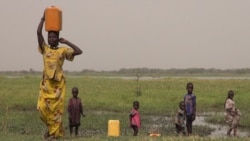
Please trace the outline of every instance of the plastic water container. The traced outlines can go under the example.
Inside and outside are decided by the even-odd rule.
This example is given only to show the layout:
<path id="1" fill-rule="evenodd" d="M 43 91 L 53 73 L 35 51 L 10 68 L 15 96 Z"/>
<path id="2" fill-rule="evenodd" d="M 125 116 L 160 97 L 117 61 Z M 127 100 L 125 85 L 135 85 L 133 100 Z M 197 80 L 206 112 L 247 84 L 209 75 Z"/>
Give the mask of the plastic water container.
<path id="1" fill-rule="evenodd" d="M 120 136 L 120 121 L 118 120 L 109 120 L 108 123 L 108 136 Z"/>
<path id="2" fill-rule="evenodd" d="M 48 31 L 58 31 L 62 30 L 62 11 L 59 7 L 53 6 L 49 6 L 51 7 L 47 7 L 45 10 L 45 30 Z"/>

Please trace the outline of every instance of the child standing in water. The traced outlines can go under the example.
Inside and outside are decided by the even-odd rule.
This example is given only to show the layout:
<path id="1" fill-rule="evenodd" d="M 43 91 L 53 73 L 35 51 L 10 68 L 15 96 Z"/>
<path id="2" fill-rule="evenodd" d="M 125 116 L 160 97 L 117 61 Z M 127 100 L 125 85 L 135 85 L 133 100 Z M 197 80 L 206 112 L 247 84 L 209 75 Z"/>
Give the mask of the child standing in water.
<path id="1" fill-rule="evenodd" d="M 185 128 L 185 121 L 186 117 L 185 112 L 185 105 L 184 101 L 181 101 L 179 104 L 179 108 L 177 112 L 175 117 L 175 121 L 176 131 L 178 135 L 186 135 Z"/>
<path id="2" fill-rule="evenodd" d="M 227 132 L 227 135 L 230 136 L 232 130 L 233 130 L 233 134 L 236 138 L 237 134 L 238 127 L 240 120 L 241 114 L 240 110 L 236 108 L 235 103 L 233 99 L 234 95 L 234 91 L 232 90 L 231 89 L 228 93 L 227 100 L 226 98 L 224 106 L 225 110 L 225 117 L 226 121 L 229 125 L 229 128 Z"/>
<path id="3" fill-rule="evenodd" d="M 72 93 L 73 97 L 71 98 L 70 99 L 68 103 L 68 113 L 70 134 L 71 137 L 73 132 L 73 127 L 75 127 L 75 136 L 79 135 L 78 134 L 78 129 L 80 125 L 80 121 L 81 115 L 84 117 L 86 116 L 83 113 L 83 108 L 82 103 L 80 98 L 78 98 L 78 89 L 77 87 L 73 87 L 72 89 Z"/>
<path id="4" fill-rule="evenodd" d="M 137 136 L 138 132 L 138 128 L 140 128 L 141 124 L 139 110 L 138 112 L 139 107 L 139 103 L 138 101 L 134 101 L 133 104 L 133 108 L 130 113 L 129 115 L 130 119 L 130 125 L 134 132 L 134 134 L 132 135 Z"/>
<path id="5" fill-rule="evenodd" d="M 185 106 L 186 118 L 187 135 L 192 135 L 192 124 L 195 119 L 196 115 L 196 97 L 193 92 L 194 86 L 193 88 L 193 83 L 189 82 L 186 86 L 187 94 L 185 94 L 184 99 Z"/>

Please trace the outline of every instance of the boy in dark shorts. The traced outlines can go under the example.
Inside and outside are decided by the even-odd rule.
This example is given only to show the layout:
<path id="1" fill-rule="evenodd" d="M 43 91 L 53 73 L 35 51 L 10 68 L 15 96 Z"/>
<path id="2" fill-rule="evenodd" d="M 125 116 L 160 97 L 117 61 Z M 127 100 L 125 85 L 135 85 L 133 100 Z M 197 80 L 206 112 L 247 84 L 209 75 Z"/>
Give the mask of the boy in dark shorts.
<path id="1" fill-rule="evenodd" d="M 187 94 L 185 94 L 184 99 L 185 106 L 186 118 L 187 136 L 192 135 L 192 124 L 195 119 L 196 113 L 196 97 L 193 92 L 193 90 L 194 88 L 192 83 L 190 81 L 189 84 L 188 82 L 186 86 L 187 92 Z"/>

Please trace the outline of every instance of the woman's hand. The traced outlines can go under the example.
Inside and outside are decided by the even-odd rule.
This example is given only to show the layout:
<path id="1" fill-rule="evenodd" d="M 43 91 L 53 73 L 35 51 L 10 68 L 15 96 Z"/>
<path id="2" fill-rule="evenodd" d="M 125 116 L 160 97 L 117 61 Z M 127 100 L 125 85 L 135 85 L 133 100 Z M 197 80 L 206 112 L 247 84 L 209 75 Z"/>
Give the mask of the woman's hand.
<path id="1" fill-rule="evenodd" d="M 78 55 L 82 54 L 82 50 L 77 46 L 69 41 L 63 38 L 59 38 L 59 42 L 67 45 L 71 47 L 71 49 L 72 47 L 74 51 L 72 55 L 75 55 L 73 56 Z"/>
<path id="2" fill-rule="evenodd" d="M 67 40 L 63 38 L 59 38 L 59 42 L 65 44 L 68 42 Z"/>

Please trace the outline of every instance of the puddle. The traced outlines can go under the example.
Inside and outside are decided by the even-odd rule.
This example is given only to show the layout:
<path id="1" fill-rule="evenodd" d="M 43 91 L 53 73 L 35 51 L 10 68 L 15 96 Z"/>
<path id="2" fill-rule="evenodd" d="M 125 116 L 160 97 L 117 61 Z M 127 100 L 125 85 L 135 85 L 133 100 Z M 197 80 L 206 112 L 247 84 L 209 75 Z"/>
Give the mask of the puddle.
<path id="1" fill-rule="evenodd" d="M 173 115 L 169 116 L 154 116 L 148 115 L 146 119 L 148 120 L 144 122 L 143 126 L 146 133 L 161 133 L 165 132 L 166 134 L 164 135 L 175 134 L 175 130 L 173 130 L 173 128 L 175 129 L 175 126 L 173 126 Z M 227 124 L 215 124 L 208 122 L 204 121 L 207 117 L 216 116 L 214 115 L 219 116 L 217 115 L 224 117 L 224 113 L 205 112 L 198 115 L 197 115 L 195 120 L 193 123 L 194 126 L 204 126 L 214 130 L 210 133 L 210 131 L 206 132 L 205 135 L 206 136 L 213 138 L 220 137 L 226 137 L 228 126 Z M 249 137 L 250 135 L 249 133 L 239 127 L 238 129 L 238 133 L 237 133 L 239 137 Z M 104 111 L 98 111 L 94 114 L 100 115 L 113 113 L 114 112 Z M 85 131 L 83 132 L 89 132 L 91 135 L 92 131 Z M 123 132 L 126 134 L 127 130 Z M 233 131 L 232 130 L 231 135 L 233 134 Z"/>
<path id="2" fill-rule="evenodd" d="M 206 126 L 215 130 L 211 132 L 209 136 L 210 137 L 223 137 L 227 136 L 226 133 L 228 129 L 228 126 L 226 125 L 214 124 L 206 122 L 205 119 L 208 115 L 209 116 L 213 115 L 213 113 L 208 113 L 208 114 L 197 116 L 195 122 L 194 120 L 193 125 L 199 125 Z M 240 127 L 239 129 L 238 127 L 238 136 L 241 137 L 248 137 L 249 135 L 249 133 L 247 132 L 241 131 Z M 233 132 L 232 130 L 231 135 Z M 222 115 L 223 117 L 223 112 Z"/>
<path id="3" fill-rule="evenodd" d="M 210 134 L 210 132 L 205 133 L 207 131 L 203 131 L 206 136 L 213 138 L 222 137 L 227 137 L 226 132 L 227 134 L 228 126 L 227 124 L 223 125 L 219 124 L 213 124 L 208 122 L 207 123 L 205 119 L 210 116 L 216 115 L 220 114 L 218 115 L 224 116 L 224 114 L 222 113 L 216 113 L 210 112 L 212 113 L 202 113 L 196 116 L 196 118 L 194 122 L 193 123 L 194 126 L 204 126 L 209 128 L 213 130 Z M 147 125 L 147 131 L 150 133 L 154 132 L 158 133 L 162 131 L 161 130 L 164 132 L 171 127 L 172 127 L 173 122 L 173 118 L 172 118 L 168 116 L 163 117 L 161 116 L 151 116 L 149 117 L 150 121 L 149 122 L 154 124 Z M 243 131 L 239 126 L 238 131 L 238 136 L 241 137 L 249 137 L 249 133 L 245 131 Z M 231 135 L 233 134 L 233 131 L 232 130 Z M 170 130 L 171 132 L 171 129 Z"/>

